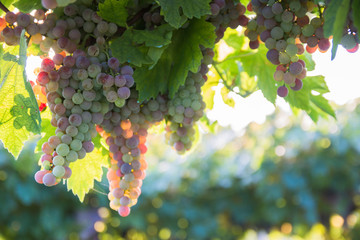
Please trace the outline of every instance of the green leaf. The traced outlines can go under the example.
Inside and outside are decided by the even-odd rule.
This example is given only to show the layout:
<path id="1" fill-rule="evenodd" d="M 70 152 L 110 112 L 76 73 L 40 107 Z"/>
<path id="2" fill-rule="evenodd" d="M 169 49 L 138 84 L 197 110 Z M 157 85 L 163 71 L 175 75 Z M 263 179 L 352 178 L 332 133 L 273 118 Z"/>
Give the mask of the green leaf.
<path id="1" fill-rule="evenodd" d="M 327 100 L 321 95 L 330 91 L 329 90 L 326 84 L 325 80 L 323 76 L 310 76 L 303 79 L 303 88 L 299 91 L 293 91 L 289 89 L 289 93 L 285 100 L 293 107 L 299 108 L 305 110 L 315 123 L 318 119 L 318 116 L 321 115 L 326 118 L 327 114 L 336 118 L 335 112 Z M 319 95 L 314 95 L 311 91 L 315 91 L 319 93 Z"/>
<path id="2" fill-rule="evenodd" d="M 320 75 L 316 76 L 310 76 L 306 77 L 306 79 L 304 83 L 306 83 L 307 87 L 312 90 L 316 91 L 322 94 L 324 93 L 328 93 L 329 91 L 328 87 L 326 83 L 325 78 L 324 76 L 319 76 Z"/>
<path id="3" fill-rule="evenodd" d="M 316 106 L 327 114 L 335 118 L 336 120 L 336 115 L 334 110 L 329 103 L 327 99 L 326 99 L 321 95 L 316 95 L 318 96 L 311 95 L 311 102 L 315 104 Z"/>
<path id="4" fill-rule="evenodd" d="M 263 43 L 256 51 L 248 49 L 248 42 L 245 41 L 245 37 L 237 32 L 232 30 L 225 32 L 224 42 L 235 50 L 225 58 L 225 59 L 215 65 L 220 69 L 223 76 L 228 84 L 236 83 L 240 90 L 240 94 L 246 96 L 250 95 L 256 89 L 252 87 L 255 80 L 256 80 L 258 86 L 267 100 L 274 104 L 276 99 L 277 93 L 276 81 L 274 80 L 273 75 L 275 71 L 275 66 L 268 61 L 266 57 L 267 50 Z"/>
<path id="5" fill-rule="evenodd" d="M 353 0 L 352 3 L 352 8 L 351 6 L 352 11 L 353 21 L 354 24 L 357 29 L 360 29 L 360 0 Z"/>
<path id="6" fill-rule="evenodd" d="M 306 68 L 307 71 L 311 71 L 315 70 L 315 65 L 316 65 L 313 59 L 312 58 L 312 54 L 309 54 L 309 53 L 305 51 L 305 53 L 301 55 L 300 56 L 299 58 L 303 60 L 305 62 Z"/>
<path id="7" fill-rule="evenodd" d="M 230 93 L 229 89 L 228 89 L 224 86 L 221 90 L 221 94 L 223 102 L 229 106 L 233 108 L 234 108 L 235 104 L 235 102 L 233 98 L 229 97 L 229 93 Z"/>
<path id="8" fill-rule="evenodd" d="M 118 58 L 121 63 L 123 63 L 127 62 L 138 67 L 140 67 L 144 64 L 151 64 L 152 62 L 151 58 L 147 55 L 146 49 L 142 46 L 136 46 L 133 42 L 134 36 L 132 32 L 132 31 L 127 30 L 122 36 L 112 41 L 110 47 L 114 56 Z"/>
<path id="9" fill-rule="evenodd" d="M 117 25 L 122 27 L 126 27 L 126 22 L 128 15 L 126 8 L 128 1 L 129 0 L 106 0 L 102 3 L 99 3 L 98 8 L 99 6 L 99 10 L 98 13 L 103 19 L 117 24 Z"/>
<path id="10" fill-rule="evenodd" d="M 118 58 L 121 63 L 127 62 L 140 68 L 144 64 L 153 64 L 157 62 L 165 48 L 164 46 L 166 46 L 171 43 L 172 32 L 173 28 L 166 24 L 159 27 L 152 31 L 146 30 L 136 30 L 130 29 L 126 30 L 124 34 L 120 37 L 116 39 L 111 42 L 110 47 L 114 56 Z"/>
<path id="11" fill-rule="evenodd" d="M 262 92 L 265 98 L 269 101 L 274 104 L 276 99 L 277 93 L 276 81 L 274 79 L 273 75 L 275 71 L 275 66 L 267 60 L 266 55 L 267 50 L 265 46 L 261 45 L 256 53 L 242 57 L 240 61 L 242 62 L 243 67 L 244 71 L 248 73 L 250 77 L 257 77 L 257 83 L 259 88 Z"/>
<path id="12" fill-rule="evenodd" d="M 2 66 L 1 71 L 0 100 L 0 133 L 1 139 L 8 151 L 17 158 L 25 142 L 31 135 L 40 133 L 41 129 L 41 120 L 36 99 L 29 83 L 26 79 L 25 73 L 26 53 L 26 42 L 23 30 L 20 42 L 20 46 L 12 47 L 7 47 L 9 53 L 5 56 L 9 57 L 14 52 L 20 56 L 14 62 L 14 56 L 9 58 L 2 57 L 0 64 Z"/>
<path id="13" fill-rule="evenodd" d="M 9 9 L 11 5 L 15 0 L 2 0 L 1 3 L 6 7 Z M 3 14 L 4 12 L 4 11 L 0 9 L 0 14 Z"/>
<path id="14" fill-rule="evenodd" d="M 136 70 L 134 74 L 134 78 L 137 84 L 137 89 L 139 92 L 139 101 L 143 101 L 155 97 L 160 93 L 164 94 L 168 91 L 170 97 L 173 97 L 180 86 L 183 85 L 187 76 L 189 71 L 193 72 L 197 72 L 203 56 L 199 46 L 201 45 L 207 48 L 213 48 L 215 40 L 214 26 L 204 20 L 193 19 L 190 23 L 188 27 L 184 29 L 180 29 L 173 33 L 172 43 L 165 49 L 161 57 L 155 66 L 148 67 L 143 67 Z"/>
<path id="15" fill-rule="evenodd" d="M 30 0 L 22 1 L 24 0 L 19 0 L 13 4 L 16 8 L 18 8 L 21 12 L 30 13 L 32 10 L 37 9 L 41 9 L 42 7 L 41 0 Z"/>
<path id="16" fill-rule="evenodd" d="M 193 17 L 200 18 L 205 15 L 211 13 L 210 8 L 210 0 L 196 0 L 198 1 L 190 0 L 158 0 L 164 14 L 165 20 L 167 22 L 172 26 L 176 28 L 180 28 L 185 22 L 187 20 L 186 17 L 192 19 Z M 179 15 L 182 11 L 183 15 Z"/>
<path id="17" fill-rule="evenodd" d="M 326 8 L 326 10 L 324 13 L 324 27 L 323 25 L 324 35 L 327 39 L 328 38 L 333 34 L 334 26 L 338 9 L 339 3 L 343 1 L 344 0 L 341 0 L 337 1 L 330 1 Z"/>
<path id="18" fill-rule="evenodd" d="M 92 152 L 87 154 L 85 158 L 76 160 L 78 161 L 72 162 L 69 166 L 72 171 L 72 175 L 67 181 L 67 187 L 68 191 L 72 191 L 74 195 L 77 195 L 80 201 L 83 202 L 85 196 L 94 186 L 94 180 L 95 180 L 100 182 L 103 174 L 103 170 L 102 167 L 109 167 L 108 156 L 104 157 L 99 149 L 95 148 Z"/>
<path id="19" fill-rule="evenodd" d="M 330 1 L 330 2 L 325 12 L 324 33 L 325 37 L 330 37 L 328 36 L 333 35 L 333 46 L 331 52 L 332 53 L 331 57 L 332 61 L 335 58 L 338 45 L 341 41 L 341 39 L 343 35 L 344 28 L 349 10 L 350 6 L 350 0 L 339 0 L 337 1 Z"/>

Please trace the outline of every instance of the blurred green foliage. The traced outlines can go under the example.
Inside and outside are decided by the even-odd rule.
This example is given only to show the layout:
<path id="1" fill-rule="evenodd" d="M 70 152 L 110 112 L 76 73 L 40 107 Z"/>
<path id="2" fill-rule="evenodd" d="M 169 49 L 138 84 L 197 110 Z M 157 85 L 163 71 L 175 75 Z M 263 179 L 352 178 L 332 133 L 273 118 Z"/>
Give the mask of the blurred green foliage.
<path id="1" fill-rule="evenodd" d="M 85 204 L 80 204 L 76 197 L 66 191 L 63 185 L 49 188 L 36 184 L 32 176 L 37 167 L 33 153 L 35 145 L 30 142 L 15 162 L 5 150 L 0 151 L 0 239 L 184 239 L 260 239 L 265 236 L 269 239 L 279 239 L 286 236 L 292 239 L 360 239 L 360 174 L 360 107 L 355 102 L 339 108 L 336 120 L 321 120 L 315 125 L 308 116 L 292 116 L 280 111 L 268 117 L 264 124 L 251 123 L 243 132 L 236 133 L 226 128 L 221 129 L 214 135 L 204 132 L 198 146 L 188 156 L 180 157 L 171 149 L 163 146 L 162 133 L 148 139 L 149 152 L 147 156 L 149 163 L 148 175 L 144 182 L 140 199 L 128 218 L 120 218 L 116 212 L 108 209 L 106 180 L 97 183 L 93 192 L 85 198 Z"/>

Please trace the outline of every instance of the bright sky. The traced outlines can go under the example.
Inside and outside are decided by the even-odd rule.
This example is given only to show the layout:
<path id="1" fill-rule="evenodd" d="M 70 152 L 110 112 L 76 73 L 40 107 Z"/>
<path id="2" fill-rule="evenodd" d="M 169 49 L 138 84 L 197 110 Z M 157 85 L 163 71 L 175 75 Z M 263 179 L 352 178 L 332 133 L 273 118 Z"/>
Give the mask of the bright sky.
<path id="1" fill-rule="evenodd" d="M 360 72 L 358 66 L 360 69 L 360 51 L 353 53 L 349 53 L 339 46 L 336 58 L 332 62 L 330 50 L 326 53 L 321 53 L 317 52 L 312 55 L 316 65 L 315 71 L 309 72 L 308 75 L 324 75 L 329 88 L 330 93 L 324 94 L 324 97 L 340 105 L 344 104 L 356 98 L 360 97 Z M 218 87 L 216 92 L 214 109 L 207 114 L 211 120 L 217 120 L 221 126 L 231 126 L 235 131 L 239 131 L 251 122 L 263 123 L 267 115 L 271 114 L 275 111 L 275 107 L 263 97 L 262 93 L 258 91 L 244 99 L 234 93 L 234 98 L 236 103 L 234 108 L 229 107 L 222 102 L 220 94 L 220 87 Z M 277 101 L 277 106 L 286 111 L 290 111 L 288 104 L 283 100 L 281 99 Z"/>

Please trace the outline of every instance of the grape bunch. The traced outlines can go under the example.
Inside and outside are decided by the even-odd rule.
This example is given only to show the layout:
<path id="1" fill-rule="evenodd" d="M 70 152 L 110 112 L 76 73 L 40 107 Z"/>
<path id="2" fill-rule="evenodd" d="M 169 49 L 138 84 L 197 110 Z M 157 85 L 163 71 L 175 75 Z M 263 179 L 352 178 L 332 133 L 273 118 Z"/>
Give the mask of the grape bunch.
<path id="1" fill-rule="evenodd" d="M 161 16 L 160 12 L 160 8 L 156 8 L 146 12 L 143 15 L 143 19 L 145 23 L 145 28 L 149 30 L 152 30 L 161 25 L 165 23 L 163 16 Z"/>
<path id="2" fill-rule="evenodd" d="M 248 38 L 250 48 L 255 49 L 259 47 L 259 41 L 263 42 L 268 49 L 267 58 L 272 64 L 277 65 L 274 78 L 279 84 L 277 92 L 280 97 L 286 97 L 288 94 L 288 87 L 294 91 L 299 91 L 302 87 L 302 81 L 306 76 L 306 69 L 305 62 L 299 59 L 299 56 L 303 54 L 305 50 L 310 53 L 314 52 L 318 49 L 322 52 L 327 51 L 330 47 L 329 39 L 325 38 L 323 32 L 323 19 L 316 17 L 310 18 L 310 14 L 313 10 L 315 6 L 313 2 L 305 0 L 278 1 L 262 0 L 252 0 L 247 8 L 256 13 L 256 17 L 250 20 L 247 24 L 245 34 Z M 303 44 L 307 44 L 305 48 Z"/>
<path id="3" fill-rule="evenodd" d="M 129 120 L 124 120 L 114 128 L 111 132 L 107 132 L 99 126 L 98 130 L 102 137 L 106 139 L 106 142 L 109 147 L 111 163 L 111 167 L 108 169 L 107 176 L 109 183 L 109 192 L 108 197 L 110 201 L 110 208 L 119 212 L 120 215 L 124 217 L 130 214 L 130 207 L 136 204 L 141 192 L 142 181 L 146 175 L 145 171 L 147 166 L 144 156 L 147 150 L 147 148 L 145 144 L 147 135 L 148 123 L 140 124 L 133 123 Z"/>
<path id="4" fill-rule="evenodd" d="M 239 26 L 246 26 L 249 19 L 244 15 L 246 11 L 246 7 L 239 2 L 235 4 L 233 0 L 213 0 L 210 4 L 211 10 L 211 14 L 207 20 L 214 25 L 216 29 L 215 31 L 217 36 L 216 43 L 223 37 L 225 32 L 228 27 L 235 29 Z"/>

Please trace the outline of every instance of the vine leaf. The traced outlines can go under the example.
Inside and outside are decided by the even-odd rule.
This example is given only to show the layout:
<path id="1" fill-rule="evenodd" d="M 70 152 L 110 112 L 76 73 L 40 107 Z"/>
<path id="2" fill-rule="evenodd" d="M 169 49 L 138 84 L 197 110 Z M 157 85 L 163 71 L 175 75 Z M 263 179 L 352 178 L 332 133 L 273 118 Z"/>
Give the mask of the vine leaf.
<path id="1" fill-rule="evenodd" d="M 201 45 L 207 48 L 213 48 L 216 36 L 213 25 L 203 20 L 193 19 L 187 28 L 176 30 L 173 35 L 171 44 L 167 46 L 156 65 L 148 67 L 143 67 L 136 70 L 134 74 L 134 78 L 137 83 L 137 89 L 139 92 L 139 101 L 143 101 L 155 97 L 160 93 L 164 93 L 169 92 L 170 98 L 174 96 L 180 86 L 184 84 L 189 71 L 194 73 L 197 72 L 203 57 L 199 46 Z"/>
<path id="2" fill-rule="evenodd" d="M 319 115 L 320 115 L 326 118 L 328 114 L 336 119 L 336 115 L 328 100 L 323 97 L 323 94 L 329 92 L 329 90 L 326 84 L 324 76 L 310 76 L 303 79 L 303 88 L 299 91 L 295 91 L 289 90 L 289 94 L 285 99 L 291 106 L 305 110 L 315 123 L 318 119 Z M 318 94 L 315 95 L 312 91 L 316 91 Z"/>
<path id="3" fill-rule="evenodd" d="M 11 5 L 15 0 L 1 0 L 1 2 L 5 7 L 9 9 Z M 0 15 L 3 15 L 4 11 L 0 9 Z"/>
<path id="4" fill-rule="evenodd" d="M 324 16 L 325 20 L 324 25 L 324 33 L 325 37 L 329 37 L 329 36 L 333 35 L 333 46 L 331 52 L 331 61 L 335 58 L 338 45 L 341 41 L 341 39 L 343 35 L 344 28 L 350 6 L 350 0 L 339 0 L 337 1 L 330 1 Z"/>
<path id="5" fill-rule="evenodd" d="M 351 8 L 353 12 L 352 17 L 353 15 L 353 22 L 356 28 L 359 29 L 360 29 L 360 0 L 353 0 L 352 2 L 352 6 Z"/>
<path id="6" fill-rule="evenodd" d="M 155 64 L 161 55 L 166 46 L 171 43 L 172 31 L 174 29 L 167 24 L 159 27 L 152 31 L 146 30 L 136 30 L 130 29 L 126 30 L 124 34 L 120 37 L 116 39 L 111 42 L 110 47 L 114 56 L 118 58 L 121 63 L 127 62 L 140 68 L 144 64 Z"/>
<path id="7" fill-rule="evenodd" d="M 30 0 L 22 1 L 24 0 L 19 0 L 12 5 L 17 8 L 22 12 L 26 13 L 30 13 L 32 10 L 37 9 L 41 9 L 42 7 L 41 0 Z"/>
<path id="8" fill-rule="evenodd" d="M 126 22 L 128 15 L 127 11 L 125 7 L 127 6 L 128 0 L 106 0 L 102 3 L 99 3 L 99 9 L 98 13 L 100 17 L 101 17 L 105 20 L 115 23 L 119 26 L 124 27 L 127 25 Z"/>
<path id="9" fill-rule="evenodd" d="M 94 180 L 99 181 L 100 183 L 103 173 L 102 167 L 109 167 L 108 157 L 104 157 L 102 151 L 96 147 L 91 153 L 86 154 L 86 157 L 82 159 L 78 159 L 77 161 L 71 163 L 69 167 L 70 167 L 72 171 L 72 175 L 67 181 L 67 187 L 68 191 L 72 191 L 74 195 L 77 195 L 80 201 L 83 202 L 85 196 L 94 186 Z"/>
<path id="10" fill-rule="evenodd" d="M 240 35 L 237 31 L 233 30 L 225 35 L 224 40 L 227 46 L 233 48 L 233 52 L 228 55 L 225 59 L 216 64 L 217 67 L 225 79 L 222 79 L 230 84 L 233 82 L 236 83 L 240 90 L 240 92 L 246 90 L 244 94 L 247 95 L 255 89 L 253 86 L 256 79 L 257 85 L 262 92 L 265 98 L 270 102 L 274 104 L 276 99 L 276 89 L 277 91 L 276 83 L 273 78 L 273 74 L 275 70 L 275 66 L 268 61 L 266 55 L 267 50 L 265 46 L 261 45 L 259 47 L 256 51 L 247 49 L 248 43 L 244 40 L 245 38 L 242 34 Z M 248 74 L 240 74 L 244 72 Z"/>
<path id="11" fill-rule="evenodd" d="M 210 0 L 196 0 L 198 1 L 190 0 L 158 0 L 164 14 L 165 19 L 172 27 L 179 28 L 186 22 L 187 18 L 192 19 L 193 17 L 200 18 L 205 15 L 210 13 Z M 179 15 L 181 11 L 184 15 Z"/>
<path id="12" fill-rule="evenodd" d="M 1 58 L 0 63 L 1 67 L 0 84 L 0 133 L 1 139 L 4 145 L 16 159 L 24 145 L 24 142 L 33 134 L 39 134 L 41 131 L 41 120 L 36 99 L 33 92 L 30 84 L 26 79 L 25 73 L 26 53 L 26 40 L 24 36 L 25 31 L 23 30 L 20 41 L 20 46 L 6 48 L 7 52 L 3 55 L 3 49 L 1 49 Z"/>

